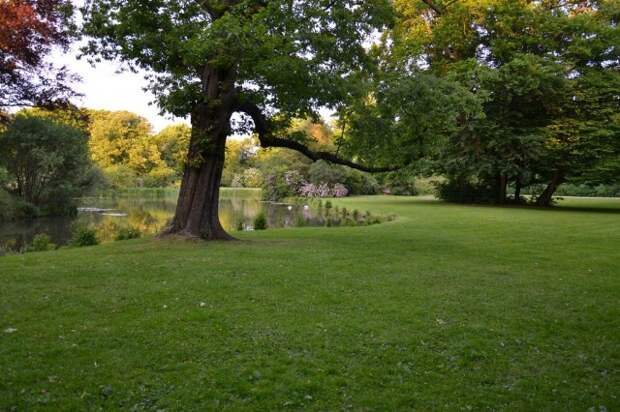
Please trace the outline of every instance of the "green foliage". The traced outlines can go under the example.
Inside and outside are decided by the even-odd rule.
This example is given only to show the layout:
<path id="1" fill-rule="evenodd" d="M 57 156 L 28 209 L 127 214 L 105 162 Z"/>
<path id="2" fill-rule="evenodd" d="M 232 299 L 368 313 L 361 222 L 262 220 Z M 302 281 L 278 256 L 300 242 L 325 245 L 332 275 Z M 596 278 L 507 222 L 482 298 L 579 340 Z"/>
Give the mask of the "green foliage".
<path id="1" fill-rule="evenodd" d="M 485 181 L 474 181 L 467 179 L 458 180 L 453 178 L 445 181 L 437 186 L 436 195 L 441 199 L 452 202 L 465 203 L 491 203 L 495 201 L 497 197 L 496 188 L 491 184 Z"/>
<path id="2" fill-rule="evenodd" d="M 2 189 L 0 185 L 0 222 L 8 220 L 14 218 L 14 201 L 11 195 L 3 189 Z"/>
<path id="3" fill-rule="evenodd" d="M 11 218 L 18 220 L 30 220 L 44 215 L 40 208 L 29 202 L 23 200 L 19 198 L 15 198 L 12 203 L 12 207 Z"/>
<path id="4" fill-rule="evenodd" d="M 346 177 L 346 171 L 344 167 L 333 165 L 321 160 L 311 164 L 308 170 L 308 178 L 309 182 L 316 184 L 326 183 L 332 185 L 338 183 L 342 183 Z"/>
<path id="5" fill-rule="evenodd" d="M 174 170 L 177 176 L 182 175 L 186 160 L 191 134 L 191 128 L 184 124 L 170 125 L 163 129 L 157 134 L 153 136 L 151 140 L 157 145 L 161 158 L 169 169 Z"/>
<path id="6" fill-rule="evenodd" d="M 264 180 L 262 173 L 258 168 L 251 167 L 244 170 L 242 174 L 235 174 L 230 185 L 232 187 L 259 188 L 263 186 Z"/>
<path id="7" fill-rule="evenodd" d="M 132 169 L 125 165 L 119 164 L 121 165 L 116 165 L 105 168 L 103 172 L 108 183 L 111 187 L 118 190 L 124 188 L 135 187 L 137 182 L 137 175 Z"/>
<path id="8" fill-rule="evenodd" d="M 422 196 L 429 195 L 436 195 L 438 186 L 445 181 L 445 178 L 438 176 L 433 176 L 431 177 L 420 177 L 416 178 L 415 182 L 415 186 L 417 194 Z"/>
<path id="9" fill-rule="evenodd" d="M 267 228 L 267 220 L 266 216 L 264 212 L 261 212 L 255 217 L 254 222 L 254 229 L 257 230 L 266 230 Z"/>
<path id="10" fill-rule="evenodd" d="M 76 225 L 73 230 L 71 239 L 69 243 L 71 246 L 76 247 L 93 246 L 99 244 L 99 241 L 97 237 L 96 230 L 88 227 L 84 225 Z"/>
<path id="11" fill-rule="evenodd" d="M 226 150 L 225 165 L 222 177 L 221 184 L 224 186 L 232 186 L 233 180 L 237 176 L 238 183 L 243 184 L 244 183 L 238 179 L 242 179 L 243 174 L 246 169 L 252 167 L 256 167 L 259 162 L 253 161 L 259 156 L 255 156 L 256 146 L 252 139 L 236 140 L 230 140 L 226 141 Z M 260 170 L 263 174 L 266 169 L 261 168 Z"/>
<path id="12" fill-rule="evenodd" d="M 598 184 L 600 185 L 583 184 L 565 183 L 560 186 L 555 193 L 559 196 L 568 196 L 591 197 L 620 197 L 620 184 L 608 185 Z"/>
<path id="13" fill-rule="evenodd" d="M 37 107 L 22 109 L 19 113 L 29 116 L 48 119 L 61 124 L 80 130 L 86 134 L 88 134 L 91 121 L 91 113 L 93 112 L 87 109 L 72 106 L 66 107 L 57 107 L 53 108 Z"/>
<path id="14" fill-rule="evenodd" d="M 150 89 L 156 94 L 160 107 L 173 114 L 186 117 L 203 97 L 201 80 L 205 66 L 226 72 L 234 67 L 235 79 L 245 98 L 257 103 L 274 104 L 283 118 L 303 117 L 326 105 L 332 106 L 341 101 L 356 82 L 356 77 L 344 75 L 372 64 L 362 45 L 372 32 L 385 26 L 391 20 L 392 10 L 388 1 L 338 1 L 326 6 L 320 2 L 302 2 L 292 8 L 287 0 L 236 3 L 218 2 L 207 5 L 162 1 L 154 8 L 142 1 L 126 3 L 110 0 L 89 1 L 84 18 L 84 33 L 91 37 L 84 52 L 110 59 L 119 58 L 134 66 L 148 68 L 155 72 Z"/>
<path id="15" fill-rule="evenodd" d="M 88 158 L 87 137 L 82 131 L 44 117 L 38 117 L 27 111 L 18 114 L 0 135 L 0 162 L 8 173 L 4 174 L 2 179 L 6 188 L 19 198 L 19 203 L 16 207 L 18 215 L 32 216 L 41 214 L 69 214 L 75 212 L 73 199 L 86 192 L 92 184 L 92 168 Z M 35 214 L 35 208 L 40 210 Z"/>
<path id="16" fill-rule="evenodd" d="M 142 234 L 139 228 L 133 227 L 123 227 L 118 230 L 114 240 L 118 241 L 134 239 L 139 239 L 142 235 Z"/>
<path id="17" fill-rule="evenodd" d="M 322 160 L 312 163 L 308 169 L 307 176 L 307 181 L 316 185 L 327 184 L 331 186 L 338 184 L 344 185 L 348 190 L 350 195 L 357 195 L 376 194 L 379 189 L 379 185 L 376 180 L 372 175 L 346 167 L 332 164 Z"/>
<path id="18" fill-rule="evenodd" d="M 418 194 L 416 186 L 416 178 L 410 172 L 404 171 L 386 173 L 381 179 L 382 184 L 385 192 L 394 195 L 406 195 L 410 196 Z"/>
<path id="19" fill-rule="evenodd" d="M 395 6 L 401 15 L 394 27 L 383 38 L 392 45 L 377 52 L 389 73 L 405 71 L 412 81 L 459 85 L 444 100 L 447 105 L 459 94 L 472 102 L 472 116 L 460 108 L 456 124 L 461 126 L 439 133 L 425 154 L 414 147 L 395 146 L 395 150 L 424 155 L 431 161 L 424 173 L 443 175 L 454 182 L 444 185 L 440 192 L 450 198 L 481 199 L 497 202 L 504 202 L 507 182 L 522 187 L 538 185 L 543 188 L 551 181 L 609 179 L 618 169 L 611 167 L 620 152 L 618 106 L 620 83 L 618 44 L 620 35 L 615 8 L 606 1 L 578 2 L 542 2 L 494 0 L 448 2 L 437 0 L 439 12 L 431 10 L 421 2 L 396 1 Z M 367 105 L 376 112 L 399 113 L 390 109 L 390 104 L 377 93 L 377 106 Z M 406 83 L 397 76 L 398 81 L 388 93 L 401 93 L 410 88 L 397 86 Z M 412 100 L 429 101 L 428 97 L 412 95 Z M 391 122 L 383 123 L 376 130 L 388 130 Z M 423 62 L 412 70 L 407 66 L 413 61 Z M 423 136 L 427 129 L 411 135 Z M 416 122 L 423 127 L 431 122 Z"/>
<path id="20" fill-rule="evenodd" d="M 146 168 L 148 163 L 153 162 L 153 159 L 147 156 L 152 149 L 151 145 L 145 145 L 152 128 L 146 119 L 127 111 L 110 112 L 106 111 L 93 111 L 91 115 L 89 146 L 92 158 L 100 167 L 105 168 L 119 164 L 126 164 L 134 170 Z"/>
<path id="21" fill-rule="evenodd" d="M 38 252 L 52 250 L 56 248 L 55 244 L 51 242 L 51 238 L 46 234 L 38 234 L 34 236 L 31 246 L 29 248 L 30 251 Z"/>
<path id="22" fill-rule="evenodd" d="M 179 179 L 182 174 L 191 131 L 187 125 L 174 125 L 166 128 L 156 135 L 152 135 L 152 128 L 146 119 L 132 113 L 124 111 L 115 112 L 101 111 L 91 111 L 89 128 L 90 134 L 89 146 L 92 159 L 102 170 L 109 183 L 113 188 L 136 187 L 164 187 L 172 185 Z"/>

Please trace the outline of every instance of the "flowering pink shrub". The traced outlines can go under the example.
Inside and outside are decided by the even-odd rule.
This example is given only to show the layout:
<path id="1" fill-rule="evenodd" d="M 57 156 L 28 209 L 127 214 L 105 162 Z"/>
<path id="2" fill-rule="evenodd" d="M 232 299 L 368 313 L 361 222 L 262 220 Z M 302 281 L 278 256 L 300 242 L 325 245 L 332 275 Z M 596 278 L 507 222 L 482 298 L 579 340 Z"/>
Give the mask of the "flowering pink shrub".
<path id="1" fill-rule="evenodd" d="M 299 189 L 298 194 L 303 197 L 316 197 L 316 188 L 314 184 L 305 182 L 306 183 L 303 183 Z"/>
<path id="2" fill-rule="evenodd" d="M 348 190 L 345 186 L 339 183 L 338 183 L 334 185 L 333 190 L 333 197 L 339 198 L 341 197 L 345 197 L 347 196 L 349 191 Z"/>
<path id="3" fill-rule="evenodd" d="M 316 184 L 304 182 L 298 190 L 298 194 L 303 197 L 317 197 L 321 198 L 328 197 L 344 197 L 348 195 L 348 189 L 343 185 L 338 183 L 331 187 L 326 183 L 321 183 L 317 185 Z"/>
<path id="4" fill-rule="evenodd" d="M 287 185 L 294 191 L 298 191 L 302 185 L 306 183 L 303 177 L 299 172 L 295 170 L 291 170 L 284 173 L 284 180 Z"/>

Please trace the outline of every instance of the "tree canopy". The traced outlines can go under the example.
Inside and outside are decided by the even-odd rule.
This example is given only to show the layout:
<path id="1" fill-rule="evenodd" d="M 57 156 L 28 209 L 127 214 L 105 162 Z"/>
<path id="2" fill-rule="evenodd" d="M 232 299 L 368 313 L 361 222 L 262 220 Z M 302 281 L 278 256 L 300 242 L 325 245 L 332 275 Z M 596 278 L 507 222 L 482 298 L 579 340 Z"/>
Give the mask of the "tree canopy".
<path id="1" fill-rule="evenodd" d="M 618 88 L 620 31 L 618 27 L 618 3 L 611 1 L 551 1 L 535 2 L 523 0 L 447 1 L 394 1 L 398 16 L 392 29 L 384 33 L 382 46 L 376 49 L 383 68 L 372 89 L 373 102 L 385 114 L 372 117 L 385 120 L 372 130 L 389 130 L 391 133 L 367 137 L 368 121 L 365 112 L 353 107 L 353 113 L 362 113 L 360 125 L 352 130 L 351 141 L 355 148 L 360 140 L 367 146 L 382 140 L 386 148 L 414 144 L 407 153 L 420 153 L 420 144 L 426 141 L 422 125 L 453 125 L 447 134 L 442 126 L 431 140 L 435 144 L 421 148 L 426 159 L 434 159 L 433 173 L 449 176 L 457 191 L 479 192 L 478 200 L 486 199 L 502 202 L 506 199 L 506 185 L 512 181 L 517 188 L 516 201 L 521 186 L 545 183 L 548 187 L 539 195 L 539 204 L 547 206 L 556 187 L 566 180 L 588 175 L 600 164 L 612 165 L 618 157 L 620 92 Z M 447 106 L 439 110 L 428 99 L 441 87 L 454 89 L 437 97 Z M 417 110 L 406 110 L 417 102 L 427 107 L 428 122 Z M 406 95 L 406 90 L 423 89 L 425 83 L 432 86 L 420 96 Z M 392 105 L 386 100 L 387 93 L 400 93 Z M 416 128 L 406 131 L 408 118 Z M 453 113 L 441 121 L 442 113 Z M 390 79 L 398 79 L 393 86 L 389 86 Z"/>
<path id="2" fill-rule="evenodd" d="M 76 94 L 71 88 L 71 82 L 76 79 L 64 67 L 58 68 L 45 59 L 54 47 L 66 50 L 75 34 L 72 18 L 73 14 L 73 7 L 70 1 L 64 0 L 5 0 L 0 3 L 0 108 L 35 105 L 66 104 Z"/>
<path id="3" fill-rule="evenodd" d="M 229 238 L 222 229 L 217 216 L 217 199 L 224 161 L 226 137 L 234 130 L 230 120 L 234 112 L 244 113 L 246 119 L 235 126 L 238 131 L 255 130 L 262 147 L 283 147 L 299 151 L 313 160 L 323 159 L 367 170 L 376 170 L 369 165 L 342 158 L 330 151 L 310 149 L 308 137 L 302 133 L 286 134 L 294 118 L 318 118 L 319 108 L 338 109 L 353 97 L 364 92 L 364 76 L 373 69 L 373 60 L 368 52 L 368 44 L 374 34 L 391 24 L 392 8 L 388 0 L 342 1 L 312 0 L 303 2 L 246 0 L 197 2 L 89 0 L 84 7 L 84 33 L 92 37 L 83 52 L 95 58 L 120 59 L 130 67 L 141 67 L 150 73 L 151 89 L 156 95 L 161 109 L 176 115 L 192 117 L 192 136 L 176 215 L 170 233 L 209 238 Z"/>
<path id="4" fill-rule="evenodd" d="M 86 134 L 78 129 L 32 113 L 22 112 L 16 116 L 0 135 L 0 163 L 9 171 L 4 183 L 5 188 L 14 193 L 25 203 L 45 210 L 46 213 L 61 214 L 73 211 L 73 199 L 82 194 L 89 186 L 91 175 L 91 164 L 89 159 Z"/>

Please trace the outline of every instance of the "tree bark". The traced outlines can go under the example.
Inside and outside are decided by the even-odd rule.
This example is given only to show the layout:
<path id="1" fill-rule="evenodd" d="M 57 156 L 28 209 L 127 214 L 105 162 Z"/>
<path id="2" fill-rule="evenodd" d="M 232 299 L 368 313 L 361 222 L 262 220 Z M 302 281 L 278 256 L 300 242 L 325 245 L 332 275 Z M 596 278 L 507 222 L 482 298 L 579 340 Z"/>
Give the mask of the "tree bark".
<path id="1" fill-rule="evenodd" d="M 551 204 L 553 196 L 558 187 L 564 180 L 564 174 L 560 171 L 555 171 L 552 176 L 551 180 L 541 195 L 537 199 L 537 206 L 545 207 L 549 207 Z"/>
<path id="2" fill-rule="evenodd" d="M 506 198 L 507 176 L 504 174 L 500 174 L 497 179 L 497 185 L 498 183 L 497 192 L 497 203 L 500 204 L 504 204 L 506 200 Z"/>
<path id="3" fill-rule="evenodd" d="M 226 139 L 230 132 L 230 120 L 233 89 L 233 82 L 227 74 L 207 68 L 203 79 L 205 102 L 196 104 L 191 115 L 192 131 L 187 159 L 174 218 L 171 224 L 162 234 L 209 240 L 233 240 L 234 238 L 225 231 L 219 219 L 219 190 L 224 164 Z"/>
<path id="4" fill-rule="evenodd" d="M 522 182 L 522 177 L 521 175 L 517 175 L 515 179 L 515 192 L 514 197 L 515 203 L 520 203 L 521 198 Z"/>

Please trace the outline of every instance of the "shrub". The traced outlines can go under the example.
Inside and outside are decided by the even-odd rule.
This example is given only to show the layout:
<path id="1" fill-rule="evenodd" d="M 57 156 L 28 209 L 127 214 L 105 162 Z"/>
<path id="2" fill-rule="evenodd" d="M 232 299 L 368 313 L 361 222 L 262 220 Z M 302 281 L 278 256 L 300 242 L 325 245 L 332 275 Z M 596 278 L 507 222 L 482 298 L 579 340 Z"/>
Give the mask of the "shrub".
<path id="1" fill-rule="evenodd" d="M 46 251 L 50 250 L 55 249 L 56 245 L 51 242 L 51 238 L 46 234 L 38 234 L 34 236 L 31 246 L 28 250 L 37 252 L 42 251 Z"/>
<path id="2" fill-rule="evenodd" d="M 308 223 L 306 219 L 303 216 L 299 215 L 296 219 L 296 226 L 299 227 L 303 227 L 307 225 Z"/>
<path id="3" fill-rule="evenodd" d="M 383 179 L 384 191 L 387 193 L 394 195 L 416 195 L 417 193 L 415 182 L 415 177 L 407 172 L 392 172 L 386 174 Z"/>
<path id="4" fill-rule="evenodd" d="M 32 219 L 37 217 L 41 215 L 39 208 L 32 204 L 26 201 L 19 199 L 15 199 L 13 206 L 13 214 L 14 218 L 19 219 Z"/>
<path id="5" fill-rule="evenodd" d="M 379 191 L 379 185 L 375 177 L 370 174 L 351 169 L 349 169 L 346 178 L 342 183 L 347 187 L 349 194 L 358 195 L 368 195 L 377 194 Z"/>
<path id="6" fill-rule="evenodd" d="M 287 183 L 285 173 L 275 173 L 269 175 L 264 179 L 262 189 L 262 195 L 265 200 L 276 201 L 289 197 L 295 196 L 297 195 L 296 188 Z"/>
<path id="7" fill-rule="evenodd" d="M 70 206 L 75 198 L 85 193 L 84 178 L 91 167 L 88 151 L 88 137 L 82 130 L 42 117 L 23 111 L 18 113 L 4 131 L 0 135 L 0 161 L 8 173 L 3 172 L 2 181 L 9 175 L 14 187 L 14 192 L 22 194 L 22 200 L 28 203 L 20 210 L 24 217 L 32 217 L 34 210 L 29 204 L 35 205 L 44 211 L 49 208 L 48 214 L 56 214 L 65 210 L 73 210 Z"/>
<path id="8" fill-rule="evenodd" d="M 14 219 L 14 203 L 12 197 L 7 192 L 0 188 L 0 221 Z"/>
<path id="9" fill-rule="evenodd" d="M 238 174 L 234 174 L 234 175 L 230 184 L 231 187 L 236 188 L 240 188 L 244 187 L 243 176 L 244 175 Z"/>
<path id="10" fill-rule="evenodd" d="M 258 214 L 254 220 L 254 229 L 257 230 L 263 230 L 267 229 L 267 220 L 265 215 L 264 212 L 262 212 Z"/>
<path id="11" fill-rule="evenodd" d="M 249 168 L 243 171 L 243 186 L 250 188 L 260 188 L 263 183 L 263 177 L 262 173 L 259 169 L 255 168 Z"/>
<path id="12" fill-rule="evenodd" d="M 337 198 L 345 197 L 348 195 L 349 191 L 345 186 L 339 183 L 338 183 L 334 185 L 333 192 L 333 196 Z"/>
<path id="13" fill-rule="evenodd" d="M 134 171 L 127 166 L 118 164 L 107 167 L 103 169 L 103 174 L 105 178 L 112 188 L 118 189 L 119 188 L 136 186 L 137 182 L 137 177 Z"/>
<path id="14" fill-rule="evenodd" d="M 475 203 L 479 202 L 486 203 L 492 203 L 495 199 L 496 195 L 493 187 L 483 182 L 471 182 L 466 180 L 450 179 L 437 185 L 437 197 L 450 202 L 465 203 Z"/>
<path id="15" fill-rule="evenodd" d="M 73 232 L 72 237 L 69 243 L 71 246 L 78 247 L 98 245 L 99 241 L 96 235 L 96 231 L 95 230 L 82 225 L 79 225 L 74 228 Z"/>
<path id="16" fill-rule="evenodd" d="M 310 183 L 314 183 L 315 185 L 324 184 L 332 185 L 344 182 L 347 176 L 346 170 L 344 167 L 337 165 L 333 165 L 323 160 L 319 160 L 311 165 L 308 172 L 308 178 Z"/>
<path id="17" fill-rule="evenodd" d="M 140 238 L 142 234 L 140 230 L 137 228 L 131 227 L 127 227 L 129 228 L 120 228 L 117 233 L 114 240 L 118 241 L 134 239 Z"/>
<path id="18" fill-rule="evenodd" d="M 555 194 L 559 196 L 572 196 L 595 197 L 616 197 L 620 196 L 620 184 L 614 185 L 599 185 L 577 184 L 566 183 L 559 186 Z"/>
<path id="19" fill-rule="evenodd" d="M 166 187 L 171 185 L 174 181 L 177 176 L 175 170 L 169 167 L 164 164 L 162 165 L 160 164 L 152 169 L 146 174 L 143 177 L 143 185 L 146 187 Z"/>
<path id="20" fill-rule="evenodd" d="M 431 177 L 420 177 L 415 180 L 415 188 L 418 195 L 435 195 L 437 192 L 437 186 L 444 182 L 445 182 L 445 178 L 438 176 Z"/>

